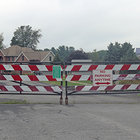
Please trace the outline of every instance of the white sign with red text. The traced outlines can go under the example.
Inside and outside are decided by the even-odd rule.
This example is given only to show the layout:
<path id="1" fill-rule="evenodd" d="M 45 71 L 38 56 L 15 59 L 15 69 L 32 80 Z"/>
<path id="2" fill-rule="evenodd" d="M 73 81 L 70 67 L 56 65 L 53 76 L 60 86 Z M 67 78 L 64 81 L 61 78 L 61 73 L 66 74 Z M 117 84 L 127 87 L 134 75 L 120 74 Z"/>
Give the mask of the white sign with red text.
<path id="1" fill-rule="evenodd" d="M 93 70 L 93 85 L 96 86 L 107 86 L 112 85 L 113 82 L 112 81 L 113 78 L 111 77 L 113 77 L 112 72 L 112 70 Z"/>

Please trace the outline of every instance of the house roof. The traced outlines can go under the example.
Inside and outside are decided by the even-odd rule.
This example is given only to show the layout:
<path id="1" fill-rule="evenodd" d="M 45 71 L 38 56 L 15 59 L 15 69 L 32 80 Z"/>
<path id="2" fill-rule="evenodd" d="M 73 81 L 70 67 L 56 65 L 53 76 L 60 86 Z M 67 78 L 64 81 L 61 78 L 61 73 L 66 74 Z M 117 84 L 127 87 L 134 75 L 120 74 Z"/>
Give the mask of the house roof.
<path id="1" fill-rule="evenodd" d="M 1 50 L 5 57 L 6 56 L 15 56 L 18 58 L 14 61 L 18 61 L 16 60 L 22 55 L 24 55 L 29 61 L 32 60 L 37 61 L 35 60 L 39 61 L 37 60 L 42 61 L 50 54 L 48 53 L 52 53 L 53 56 L 54 54 L 50 51 L 34 51 L 33 49 L 25 47 L 15 46 L 11 46 L 11 47 L 4 49 Z"/>
<path id="2" fill-rule="evenodd" d="M 50 51 L 35 51 L 33 52 L 24 52 L 24 55 L 30 60 L 37 60 L 41 61 L 42 60 L 48 55 Z"/>
<path id="3" fill-rule="evenodd" d="M 31 48 L 16 46 L 11 46 L 11 47 L 4 49 L 2 49 L 3 54 L 6 56 L 17 56 L 22 52 L 34 52 Z"/>

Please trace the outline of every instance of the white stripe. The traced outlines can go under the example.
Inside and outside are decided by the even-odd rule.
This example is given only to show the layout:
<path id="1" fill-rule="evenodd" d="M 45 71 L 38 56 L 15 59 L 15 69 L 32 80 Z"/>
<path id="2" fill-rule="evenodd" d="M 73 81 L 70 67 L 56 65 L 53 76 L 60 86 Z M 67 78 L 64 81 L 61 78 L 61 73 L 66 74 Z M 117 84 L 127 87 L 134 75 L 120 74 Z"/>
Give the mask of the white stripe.
<path id="1" fill-rule="evenodd" d="M 134 77 L 136 80 L 136 78 L 139 79 L 140 79 L 139 77 L 137 77 L 135 78 L 136 74 L 129 74 L 125 77 L 120 77 L 120 75 L 113 75 L 113 80 L 118 80 L 116 79 L 122 80 L 120 79 L 125 80 L 132 80 Z"/>
<path id="2" fill-rule="evenodd" d="M 99 89 L 98 87 L 97 91 L 101 91 L 106 89 L 108 87 L 106 86 L 99 86 Z"/>
<path id="3" fill-rule="evenodd" d="M 138 85 L 139 84 L 134 84 L 130 85 L 130 87 L 126 90 L 136 90 L 136 89 Z"/>
<path id="4" fill-rule="evenodd" d="M 48 70 L 45 65 L 36 65 L 40 72 L 41 71 L 48 71 Z"/>
<path id="5" fill-rule="evenodd" d="M 66 79 L 66 81 L 71 81 L 71 80 L 73 76 L 74 75 L 68 75 Z"/>
<path id="6" fill-rule="evenodd" d="M 84 91 L 88 91 L 93 87 L 91 86 L 83 86 L 85 87 L 81 90 Z"/>
<path id="7" fill-rule="evenodd" d="M 126 80 L 132 80 L 134 78 L 135 74 L 129 74 L 123 79 Z"/>
<path id="8" fill-rule="evenodd" d="M 36 77 L 37 77 L 39 81 L 47 81 L 49 80 L 45 77 L 47 76 L 41 75 L 36 75 Z"/>
<path id="9" fill-rule="evenodd" d="M 28 92 L 28 91 L 31 92 L 32 90 L 27 86 L 20 86 L 22 90 Z"/>
<path id="10" fill-rule="evenodd" d="M 6 87 L 8 91 L 18 91 L 12 86 L 4 86 Z"/>
<path id="11" fill-rule="evenodd" d="M 21 69 L 24 71 L 31 71 L 31 70 L 28 65 L 20 65 Z"/>
<path id="12" fill-rule="evenodd" d="M 21 75 L 21 79 L 24 81 L 31 81 L 27 75 Z"/>
<path id="13" fill-rule="evenodd" d="M 57 86 L 53 87 L 50 87 L 54 90 L 53 91 L 57 92 L 61 92 L 63 90 L 61 89 Z"/>
<path id="14" fill-rule="evenodd" d="M 42 86 L 37 86 L 36 88 L 41 92 L 46 92 L 46 89 Z"/>
<path id="15" fill-rule="evenodd" d="M 121 90 L 121 88 L 125 85 L 117 85 L 111 90 Z"/>
<path id="16" fill-rule="evenodd" d="M 107 65 L 97 65 L 99 66 L 95 69 L 98 70 L 104 70 L 106 66 Z"/>
<path id="17" fill-rule="evenodd" d="M 137 69 L 139 66 L 139 64 L 131 64 L 130 68 L 128 69 L 131 70 L 137 70 Z"/>
<path id="18" fill-rule="evenodd" d="M 91 65 L 82 65 L 82 68 L 81 66 L 80 71 L 88 71 L 88 70 Z"/>
<path id="19" fill-rule="evenodd" d="M 90 76 L 91 75 L 82 75 L 80 79 L 78 80 L 81 81 L 87 81 Z"/>
<path id="20" fill-rule="evenodd" d="M 10 65 L 3 65 L 6 70 L 14 70 L 12 66 Z"/>
<path id="21" fill-rule="evenodd" d="M 123 64 L 118 64 L 120 65 L 115 65 L 112 70 L 120 70 L 123 66 Z"/>
<path id="22" fill-rule="evenodd" d="M 67 65 L 66 69 L 64 70 L 67 71 L 71 71 L 74 66 L 75 65 Z"/>
<path id="23" fill-rule="evenodd" d="M 8 81 L 13 80 L 14 80 L 12 76 L 10 75 L 2 75 L 7 79 L 5 80 L 10 80 Z"/>
<path id="24" fill-rule="evenodd" d="M 120 75 L 113 75 L 113 80 L 117 80 L 119 76 Z"/>
<path id="25" fill-rule="evenodd" d="M 56 81 L 62 81 L 62 79 L 60 78 L 56 78 Z"/>

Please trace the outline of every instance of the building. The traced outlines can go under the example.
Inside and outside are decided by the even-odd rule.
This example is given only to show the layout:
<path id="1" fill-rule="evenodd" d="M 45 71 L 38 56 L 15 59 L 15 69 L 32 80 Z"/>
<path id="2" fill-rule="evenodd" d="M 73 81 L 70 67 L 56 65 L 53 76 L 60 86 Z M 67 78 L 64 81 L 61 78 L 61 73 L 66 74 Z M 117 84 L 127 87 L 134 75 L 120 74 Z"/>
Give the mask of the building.
<path id="1" fill-rule="evenodd" d="M 53 61 L 54 57 L 55 56 L 53 52 L 49 51 L 34 51 L 33 49 L 25 47 L 15 46 L 11 46 L 11 47 L 4 49 L 0 50 L 0 61 L 3 62 L 49 62 Z"/>
<path id="2" fill-rule="evenodd" d="M 140 48 L 136 48 L 136 55 L 140 60 Z"/>

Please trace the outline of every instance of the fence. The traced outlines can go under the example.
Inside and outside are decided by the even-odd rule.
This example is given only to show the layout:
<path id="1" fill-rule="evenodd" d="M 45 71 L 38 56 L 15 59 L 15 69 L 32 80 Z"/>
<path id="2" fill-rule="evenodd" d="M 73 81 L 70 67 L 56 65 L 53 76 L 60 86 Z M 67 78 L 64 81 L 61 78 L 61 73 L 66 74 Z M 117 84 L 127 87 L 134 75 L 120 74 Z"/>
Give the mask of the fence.
<path id="1" fill-rule="evenodd" d="M 55 78 L 53 76 L 53 69 L 54 65 L 36 64 L 23 64 L 19 63 L 21 64 L 0 64 L 0 72 L 1 70 L 0 79 L 0 93 L 7 94 L 18 94 L 22 95 L 27 94 L 35 95 L 33 94 L 46 95 L 59 95 L 60 97 L 60 104 L 62 104 L 62 90 L 63 82 L 65 83 L 65 91 L 66 95 L 65 99 L 65 103 L 68 104 L 68 96 L 73 95 L 78 95 L 99 94 L 110 94 L 114 92 L 121 93 L 127 92 L 130 91 L 139 91 L 140 89 L 140 80 L 139 82 L 140 76 L 140 65 L 138 64 L 111 64 L 101 65 L 103 64 L 95 65 L 91 64 L 85 65 L 87 64 L 81 65 L 67 65 L 63 68 L 64 67 L 60 66 L 61 70 L 61 75 L 65 75 L 64 81 L 63 77 Z M 93 72 L 97 70 L 110 70 L 112 74 L 112 84 L 108 85 L 106 82 L 106 85 L 100 85 L 99 83 L 95 85 L 93 84 L 94 80 Z M 61 83 L 59 86 L 47 85 L 49 84 L 45 81 L 58 81 Z M 70 86 L 69 87 L 68 82 L 77 82 L 74 86 Z M 76 85 L 79 81 L 81 84 L 81 80 L 85 82 L 81 85 Z M 88 84 L 87 81 L 91 81 Z M 3 84 L 2 81 L 4 81 L 5 82 Z M 8 81 L 7 84 L 5 81 Z M 40 83 L 42 82 L 46 82 L 44 83 Z M 64 71 L 65 73 L 62 72 Z M 132 82 L 135 81 L 137 82 Z"/>
<path id="2" fill-rule="evenodd" d="M 39 95 L 59 95 L 60 97 L 60 104 L 62 104 L 62 77 L 58 78 L 53 78 L 52 72 L 53 70 L 53 65 L 38 65 L 32 64 L 34 65 L 28 64 L 0 64 L 0 69 L 1 73 L 0 78 L 1 83 L 0 86 L 0 93 L 7 94 L 16 94 L 20 93 L 21 95 L 26 94 L 35 94 L 39 93 Z M 61 82 L 60 86 L 55 86 L 49 85 L 45 83 L 40 83 L 44 81 L 59 81 Z M 61 66 L 61 70 L 62 72 L 62 68 Z M 35 82 L 37 83 L 33 83 L 33 81 Z M 4 81 L 4 83 L 1 82 Z"/>
<path id="3" fill-rule="evenodd" d="M 95 94 L 100 93 L 98 94 L 104 93 L 102 94 L 115 91 L 121 91 L 121 93 L 125 91 L 139 91 L 140 89 L 140 81 L 137 81 L 137 85 L 135 82 L 132 82 L 140 79 L 139 69 L 140 71 L 140 65 L 138 64 L 117 64 L 99 65 L 87 65 L 83 64 L 85 65 L 68 65 L 65 67 L 66 75 L 66 104 L 68 104 L 68 96 L 73 95 L 77 95 L 79 91 L 81 95 L 90 94 Z M 88 85 L 86 85 L 87 83 L 85 85 L 70 87 L 68 86 L 68 82 L 72 82 L 73 81 L 78 83 L 80 81 L 93 81 L 93 72 L 97 70 L 110 70 L 113 75 L 112 76 L 112 85 L 108 85 L 108 83 L 105 84 L 107 85 L 93 85 L 93 83 L 92 84 Z M 74 90 L 69 90 L 69 89 L 73 89 Z M 123 84 L 120 83 L 122 82 Z M 121 74 L 122 73 L 124 74 Z"/>

